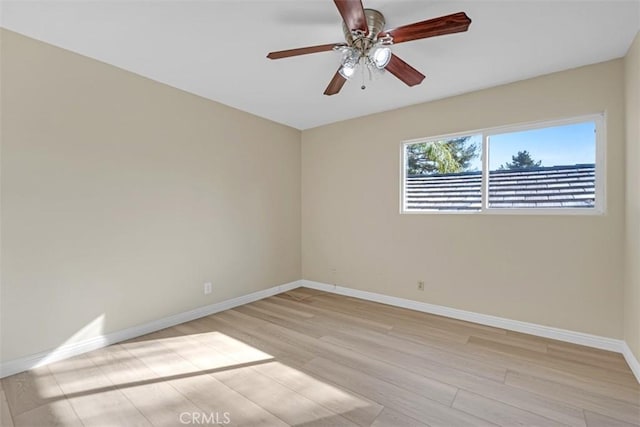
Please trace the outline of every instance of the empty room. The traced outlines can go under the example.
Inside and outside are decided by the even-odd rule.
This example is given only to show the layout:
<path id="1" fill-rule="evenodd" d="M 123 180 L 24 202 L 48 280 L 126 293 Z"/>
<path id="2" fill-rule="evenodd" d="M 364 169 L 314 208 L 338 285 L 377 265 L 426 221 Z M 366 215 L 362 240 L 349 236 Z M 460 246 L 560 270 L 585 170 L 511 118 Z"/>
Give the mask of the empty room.
<path id="1" fill-rule="evenodd" d="M 101 426 L 505 426 L 640 427 L 640 0 L 478 0 L 474 1 L 290 0 L 1 0 L 0 13 L 0 426 Z"/>

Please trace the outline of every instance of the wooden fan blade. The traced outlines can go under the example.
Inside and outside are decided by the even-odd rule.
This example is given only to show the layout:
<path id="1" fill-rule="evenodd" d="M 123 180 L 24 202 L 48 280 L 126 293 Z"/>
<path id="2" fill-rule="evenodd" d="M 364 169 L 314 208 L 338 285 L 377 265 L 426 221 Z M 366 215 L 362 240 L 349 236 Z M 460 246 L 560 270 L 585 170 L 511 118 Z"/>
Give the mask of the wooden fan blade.
<path id="1" fill-rule="evenodd" d="M 334 43 L 332 44 L 328 44 L 322 45 L 312 46 L 281 51 L 271 52 L 267 55 L 267 58 L 272 59 L 278 59 L 307 54 L 329 51 L 333 50 L 334 47 L 343 45 L 345 44 L 339 43 Z"/>
<path id="2" fill-rule="evenodd" d="M 464 12 L 457 13 L 407 25 L 396 28 L 388 31 L 384 31 L 379 34 L 378 39 L 387 36 L 391 36 L 394 44 L 420 39 L 467 31 L 472 21 Z"/>
<path id="3" fill-rule="evenodd" d="M 337 71 L 330 82 L 326 89 L 325 88 L 324 95 L 330 96 L 338 93 L 346 82 L 346 79 Z"/>
<path id="4" fill-rule="evenodd" d="M 395 55 L 393 53 L 391 59 L 387 65 L 385 69 L 409 86 L 413 86 L 417 85 L 421 83 L 425 77 L 424 75 Z"/>
<path id="5" fill-rule="evenodd" d="M 363 6 L 361 0 L 333 0 L 340 14 L 349 30 L 362 30 L 366 35 L 369 33 Z"/>

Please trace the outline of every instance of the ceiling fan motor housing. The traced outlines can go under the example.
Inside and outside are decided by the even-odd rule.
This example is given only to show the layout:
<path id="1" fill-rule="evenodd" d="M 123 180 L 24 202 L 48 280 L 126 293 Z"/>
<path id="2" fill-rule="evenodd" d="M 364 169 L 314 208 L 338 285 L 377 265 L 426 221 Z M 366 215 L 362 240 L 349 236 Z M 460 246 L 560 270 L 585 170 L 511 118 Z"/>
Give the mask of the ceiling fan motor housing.
<path id="1" fill-rule="evenodd" d="M 367 25 L 369 31 L 368 35 L 359 35 L 358 31 L 352 32 L 343 21 L 343 30 L 347 44 L 358 48 L 364 51 L 374 44 L 377 39 L 377 35 L 384 29 L 385 19 L 382 13 L 373 9 L 364 9 Z"/>

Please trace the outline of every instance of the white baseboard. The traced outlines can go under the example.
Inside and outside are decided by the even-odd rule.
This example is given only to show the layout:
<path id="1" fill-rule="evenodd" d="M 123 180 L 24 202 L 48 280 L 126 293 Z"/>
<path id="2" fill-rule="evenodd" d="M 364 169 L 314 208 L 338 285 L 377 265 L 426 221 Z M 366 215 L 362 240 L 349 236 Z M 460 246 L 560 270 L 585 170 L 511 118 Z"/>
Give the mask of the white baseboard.
<path id="1" fill-rule="evenodd" d="M 130 339 L 193 320 L 272 296 L 301 286 L 303 281 L 296 281 L 277 286 L 228 300 L 201 307 L 140 325 L 66 345 L 50 350 L 5 362 L 0 365 L 0 378 L 1 378 L 31 369 L 104 347 L 112 344 Z"/>
<path id="2" fill-rule="evenodd" d="M 376 302 L 471 322 L 504 329 L 557 340 L 586 346 L 611 351 L 623 354 L 626 360 L 637 379 L 640 383 L 640 364 L 624 341 L 605 337 L 509 319 L 457 309 L 365 291 L 307 280 L 302 280 L 302 286 L 314 289 Z"/>
<path id="3" fill-rule="evenodd" d="M 623 343 L 622 353 L 627 363 L 631 369 L 640 384 L 640 361 L 633 353 L 626 342 Z"/>

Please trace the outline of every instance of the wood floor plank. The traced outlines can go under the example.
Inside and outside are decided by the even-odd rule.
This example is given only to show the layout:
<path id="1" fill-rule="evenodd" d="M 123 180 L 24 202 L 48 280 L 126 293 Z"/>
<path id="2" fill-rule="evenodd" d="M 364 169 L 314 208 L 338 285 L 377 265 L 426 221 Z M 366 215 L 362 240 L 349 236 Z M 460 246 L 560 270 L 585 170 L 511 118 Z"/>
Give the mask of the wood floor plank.
<path id="1" fill-rule="evenodd" d="M 582 363 L 569 361 L 542 354 L 525 349 L 513 346 L 486 340 L 478 337 L 471 336 L 468 343 L 469 348 L 482 348 L 494 353 L 500 353 L 507 356 L 512 360 L 521 360 L 534 365 L 539 365 L 544 367 L 548 367 L 602 381 L 611 382 L 632 388 L 636 387 L 637 381 L 631 371 L 626 372 L 614 371 L 596 366 L 588 365 Z"/>
<path id="2" fill-rule="evenodd" d="M 87 355 L 81 355 L 49 365 L 51 372 L 63 391 L 65 396 L 84 425 L 95 425 L 99 424 L 112 425 L 145 426 L 151 425 L 148 419 L 127 399 L 125 395 L 110 382 L 95 365 Z"/>
<path id="3" fill-rule="evenodd" d="M 245 325 L 243 330 L 243 322 L 229 322 L 217 316 L 204 318 L 177 326 L 186 336 L 202 345 L 212 347 L 217 351 L 229 351 L 226 355 L 233 358 L 236 364 L 241 363 L 249 363 L 262 360 L 266 361 L 275 359 L 282 360 L 295 359 L 292 349 L 284 343 L 275 343 L 276 340 L 264 339 L 263 335 L 258 333 L 250 334 L 245 331 L 253 331 L 257 329 Z M 246 352 L 240 347 L 234 348 L 229 342 L 222 341 L 231 339 L 251 348 L 251 351 Z M 313 356 L 310 352 L 299 359 L 303 362 L 310 360 Z M 301 353 L 298 349 L 294 349 L 297 353 Z"/>
<path id="4" fill-rule="evenodd" d="M 479 376 L 472 372 L 466 372 L 455 367 L 445 365 L 426 359 L 381 346 L 379 351 L 373 353 L 368 349 L 362 349 L 361 357 L 378 358 L 397 365 L 411 372 L 465 389 L 540 415 L 564 424 L 579 427 L 585 427 L 583 414 L 581 409 L 518 388 L 503 384 L 502 379 L 495 381 Z"/>
<path id="5" fill-rule="evenodd" d="M 614 399 L 607 396 L 593 394 L 577 388 L 530 376 L 510 371 L 508 371 L 505 383 L 518 387 L 540 394 L 546 395 L 563 402 L 610 417 L 616 420 L 622 421 L 640 426 L 640 406 Z"/>
<path id="6" fill-rule="evenodd" d="M 317 375 L 348 389 L 354 391 L 380 403 L 384 406 L 393 409 L 410 417 L 424 422 L 431 426 L 492 426 L 496 425 L 441 404 L 404 389 L 328 360 L 321 358 L 316 358 L 306 364 L 305 368 Z"/>
<path id="7" fill-rule="evenodd" d="M 305 319 L 314 317 L 314 314 L 306 310 L 301 310 L 299 304 L 294 308 L 281 304 L 276 303 L 277 300 L 273 298 L 261 300 L 252 303 L 259 307 L 275 311 L 283 312 L 293 316 Z"/>
<path id="8" fill-rule="evenodd" d="M 248 426 L 263 425 L 286 426 L 286 423 L 210 375 L 210 372 L 202 371 L 166 346 L 166 338 L 155 341 L 132 342 L 122 345 L 125 349 L 147 365 L 155 374 L 165 378 L 165 381 L 173 387 L 207 414 L 216 413 L 229 413 L 233 425 L 243 425 Z M 217 367 L 222 369 L 227 365 Z"/>
<path id="9" fill-rule="evenodd" d="M 162 344 L 194 365 L 202 372 L 208 372 L 213 377 L 290 425 L 311 425 L 322 422 L 338 426 L 355 426 L 352 422 L 276 381 L 272 378 L 261 374 L 254 366 L 260 364 L 275 363 L 272 356 L 217 331 L 201 334 L 211 339 L 204 348 L 188 336 L 175 337 L 171 339 L 162 341 Z M 287 406 L 281 403 L 287 401 Z"/>
<path id="10" fill-rule="evenodd" d="M 640 392 L 631 388 L 607 381 L 599 381 L 592 378 L 568 373 L 542 369 L 530 369 L 524 373 L 518 369 L 510 369 L 511 372 L 520 373 L 533 376 L 538 378 L 573 387 L 596 395 L 605 396 L 636 405 L 640 405 Z"/>
<path id="11" fill-rule="evenodd" d="M 383 406 L 371 400 L 352 392 L 347 391 L 319 379 L 302 371 L 280 363 L 271 363 L 257 366 L 254 369 L 308 398 L 319 403 L 338 414 L 361 426 L 370 426 L 382 410 Z"/>
<path id="12" fill-rule="evenodd" d="M 264 321 L 285 327 L 306 334 L 319 338 L 321 336 L 325 333 L 318 330 L 320 329 L 311 324 L 290 320 L 286 320 L 272 315 L 254 307 L 246 306 L 242 306 L 228 312 L 229 315 L 240 314 L 252 317 L 259 321 Z"/>
<path id="13" fill-rule="evenodd" d="M 578 344 L 554 340 L 508 331 L 508 334 L 518 334 L 521 336 L 534 340 L 540 339 L 546 341 L 549 348 L 552 348 L 576 354 L 580 356 L 584 357 L 613 362 L 625 362 L 625 358 L 622 354 L 606 350 L 583 346 Z"/>
<path id="14" fill-rule="evenodd" d="M 584 364 L 603 367 L 624 372 L 629 374 L 629 367 L 623 355 L 620 353 L 594 348 L 572 343 L 555 340 L 547 338 L 534 336 L 513 331 L 507 331 L 507 336 L 512 337 L 518 337 L 523 340 L 545 344 L 547 347 L 547 353 L 552 355 L 559 360 L 564 359 L 568 361 Z M 636 385 L 640 388 L 640 383 Z"/>
<path id="15" fill-rule="evenodd" d="M 3 389 L 0 382 L 0 426 L 13 427 L 13 422 L 12 418 L 6 397 Z"/>
<path id="16" fill-rule="evenodd" d="M 465 333 L 471 333 L 481 331 L 487 333 L 506 334 L 505 330 L 484 325 L 422 312 L 408 310 L 401 308 L 375 302 L 362 300 L 350 297 L 346 297 L 330 294 L 323 294 L 311 299 L 310 304 L 314 304 L 325 299 L 329 300 L 336 306 L 353 312 L 370 313 L 374 313 L 377 315 L 387 315 L 401 322 L 418 322 L 426 325 L 445 329 L 450 331 L 455 330 L 463 331 Z"/>
<path id="17" fill-rule="evenodd" d="M 506 369 L 492 364 L 486 363 L 470 358 L 465 355 L 451 353 L 432 348 L 427 348 L 418 343 L 402 340 L 392 336 L 375 335 L 371 334 L 364 336 L 355 336 L 341 332 L 328 336 L 322 338 L 323 340 L 349 348 L 359 348 L 366 352 L 372 353 L 376 351 L 380 352 L 387 349 L 394 349 L 442 364 L 447 366 L 451 366 L 463 371 L 473 373 L 497 381 L 503 381 Z"/>
<path id="18" fill-rule="evenodd" d="M 372 328 L 384 332 L 392 329 L 391 325 L 383 320 L 367 318 L 363 316 L 352 315 L 355 313 L 346 313 L 338 312 L 319 307 L 306 304 L 304 308 L 310 313 L 314 313 L 315 319 L 320 319 L 326 327 L 342 329 L 367 329 Z M 279 298 L 273 298 L 272 300 L 276 301 L 276 305 L 285 307 L 289 307 L 293 304 L 299 304 L 287 299 Z M 316 320 L 307 323 L 317 324 Z"/>
<path id="19" fill-rule="evenodd" d="M 265 306 L 264 304 L 260 304 L 260 302 L 254 302 L 241 307 L 249 309 L 254 312 L 259 312 L 271 318 L 275 318 L 280 319 L 286 322 L 298 321 L 308 319 L 308 317 L 300 319 L 292 316 L 292 314 L 283 310 L 280 310 L 278 306 L 274 308 L 270 306 Z M 245 311 L 237 310 L 243 312 Z"/>
<path id="20" fill-rule="evenodd" d="M 308 352 L 333 360 L 362 371 L 372 376 L 401 386 L 416 393 L 448 405 L 450 404 L 457 389 L 441 382 L 410 373 L 402 369 L 371 359 L 363 358 L 361 354 L 353 352 L 341 347 L 337 347 L 325 342 L 295 331 L 287 329 L 279 325 L 267 324 L 253 330 L 253 333 L 270 336 L 279 342 L 289 344 L 292 352 L 304 349 Z"/>
<path id="21" fill-rule="evenodd" d="M 424 427 L 428 425 L 395 411 L 388 408 L 384 408 L 384 409 L 371 426 L 372 427 Z"/>
<path id="22" fill-rule="evenodd" d="M 217 379 L 275 415 L 290 425 L 321 425 L 352 426 L 356 425 L 345 418 L 329 410 L 323 406 L 299 394 L 268 377 L 255 373 L 258 371 L 251 369 L 238 369 L 240 370 L 223 371 L 213 374 Z"/>
<path id="23" fill-rule="evenodd" d="M 628 373 L 629 368 L 622 356 L 618 358 L 614 358 L 610 356 L 601 356 L 600 354 L 587 351 L 581 351 L 555 345 L 548 345 L 548 354 L 556 358 L 569 361 L 607 369 L 621 372 Z"/>
<path id="24" fill-rule="evenodd" d="M 374 358 L 365 358 L 362 354 L 341 346 L 330 343 L 323 339 L 319 340 L 307 337 L 294 331 L 286 331 L 275 325 L 270 325 L 264 329 L 271 335 L 279 336 L 281 340 L 291 340 L 313 351 L 315 355 L 341 364 L 347 367 L 358 370 L 372 377 L 385 381 L 443 404 L 450 405 L 455 395 L 457 388 L 450 385 L 421 375 L 417 375 L 399 367 Z"/>
<path id="25" fill-rule="evenodd" d="M 55 400 L 22 413 L 14 418 L 13 424 L 0 424 L 4 427 L 13 425 L 15 427 L 41 427 L 57 426 L 82 427 L 84 426 L 72 407 L 69 401 L 65 399 Z"/>
<path id="26" fill-rule="evenodd" d="M 325 326 L 330 329 L 348 329 L 346 330 L 360 329 L 371 330 L 381 332 L 386 332 L 392 329 L 392 326 L 378 321 L 362 319 L 358 317 L 345 314 L 335 313 L 325 311 L 322 313 L 317 315 L 315 319 L 306 322 Z"/>
<path id="27" fill-rule="evenodd" d="M 327 292 L 304 287 L 301 287 L 288 291 L 284 293 L 280 294 L 281 297 L 288 298 L 299 302 L 304 300 L 318 295 L 323 295 Z"/>
<path id="28" fill-rule="evenodd" d="M 490 399 L 477 394 L 461 390 L 457 395 L 453 403 L 452 407 L 503 427 L 520 426 L 561 426 L 562 424 L 552 420 L 535 414 L 500 402 L 496 400 Z"/>
<path id="29" fill-rule="evenodd" d="M 397 315 L 378 311 L 368 307 L 366 309 L 351 307 L 346 307 L 338 309 L 331 305 L 322 305 L 315 303 L 318 297 L 298 302 L 277 296 L 271 299 L 278 304 L 293 307 L 298 307 L 304 304 L 304 309 L 310 312 L 322 315 L 338 316 L 341 320 L 345 320 L 347 324 L 353 324 L 353 319 L 367 320 L 372 319 L 382 324 L 384 330 L 389 329 L 389 325 L 392 325 L 392 329 L 396 328 L 400 325 L 405 325 L 410 324 L 419 331 L 429 333 L 433 336 L 453 340 L 464 343 L 468 340 L 469 334 L 467 333 L 461 334 L 442 329 L 431 327 L 426 323 L 427 315 L 423 313 L 412 312 L 413 316 L 407 316 L 401 317 Z M 421 317 L 412 322 L 413 317 L 417 313 Z M 346 324 L 340 324 L 340 329 L 344 329 Z"/>
<path id="30" fill-rule="evenodd" d="M 434 327 L 416 322 L 411 324 L 409 323 L 396 324 L 392 329 L 393 333 L 412 335 L 431 340 L 436 340 L 444 343 L 453 342 L 461 344 L 466 344 L 471 334 L 465 331 L 452 331 Z"/>
<path id="31" fill-rule="evenodd" d="M 381 318 L 374 319 L 374 316 L 358 316 L 356 310 L 341 309 L 331 304 L 325 304 L 315 299 L 306 307 L 312 307 L 318 312 L 322 314 L 327 318 L 342 322 L 351 323 L 361 326 L 382 330 L 388 330 L 392 329 L 393 325 Z"/>
<path id="32" fill-rule="evenodd" d="M 206 321 L 221 326 L 228 335 L 247 343 L 268 353 L 282 361 L 292 361 L 298 365 L 302 365 L 316 356 L 310 351 L 304 348 L 299 347 L 294 344 L 278 339 L 277 336 L 270 336 L 261 332 L 262 328 L 266 327 L 268 323 L 259 320 L 241 313 L 235 313 L 230 311 L 214 318 L 206 319 Z"/>
<path id="33" fill-rule="evenodd" d="M 541 353 L 548 353 L 548 347 L 546 342 L 531 340 L 523 337 L 519 337 L 505 334 L 504 335 L 494 334 L 488 334 L 481 332 L 473 333 L 471 336 L 494 342 L 525 349 Z"/>
<path id="34" fill-rule="evenodd" d="M 591 411 L 586 410 L 584 411 L 587 424 L 587 427 L 635 427 L 635 425 L 614 419 Z"/>
<path id="35" fill-rule="evenodd" d="M 597 393 L 602 392 L 607 395 L 613 395 L 619 399 L 634 403 L 640 399 L 640 389 L 637 384 L 626 382 L 622 385 L 618 382 L 611 382 L 608 377 L 599 374 L 595 378 L 582 374 L 589 367 L 585 365 L 578 365 L 579 369 L 576 369 L 575 364 L 571 363 L 569 369 L 561 358 L 558 365 L 553 363 L 554 358 L 550 357 L 545 360 L 533 359 L 532 352 L 526 357 L 514 357 L 485 347 L 460 345 L 456 343 L 444 343 L 440 341 L 431 339 L 427 341 L 423 338 L 409 335 L 390 332 L 391 335 L 420 343 L 428 347 L 435 347 L 444 351 L 458 352 L 485 361 L 492 361 L 501 365 L 510 370 L 570 385 L 574 385 L 578 383 L 587 390 Z"/>
<path id="36" fill-rule="evenodd" d="M 2 379 L 3 389 L 7 388 L 10 398 L 5 395 L 7 406 L 11 406 L 3 414 L 2 426 L 6 425 L 23 426 L 27 427 L 55 425 L 82 426 L 81 422 L 47 366 L 43 366 Z M 6 415 L 11 417 L 10 421 L 5 419 Z"/>
<path id="37" fill-rule="evenodd" d="M 286 358 L 277 357 L 286 363 L 270 364 L 255 364 L 252 369 L 275 380 L 285 386 L 343 416 L 358 425 L 369 426 L 382 409 L 381 405 L 353 393 L 349 393 L 334 386 L 321 381 L 297 368 L 299 359 L 291 353 L 300 351 L 299 347 L 288 346 Z M 211 346 L 217 350 L 221 349 L 221 342 L 207 332 L 215 331 L 234 337 L 234 331 L 229 331 L 229 325 L 209 322 L 203 322 L 198 325 L 200 326 L 189 330 L 193 333 L 192 337 L 205 345 Z M 247 329 L 260 337 L 269 336 L 273 338 L 277 337 L 274 331 L 267 328 L 281 328 L 275 325 L 264 325 L 259 329 Z M 242 339 L 243 343 L 255 342 L 252 338 L 247 341 L 248 334 L 243 334 Z M 240 322 L 234 322 L 234 326 L 238 328 Z M 233 354 L 227 348 L 225 354 Z M 276 341 L 283 343 L 282 338 Z M 262 347 L 262 343 L 258 342 L 258 346 Z"/>
<path id="38" fill-rule="evenodd" d="M 64 394 L 47 366 L 43 366 L 7 377 L 1 380 L 6 399 L 12 415 L 14 417 L 48 403 L 52 400 L 60 399 Z"/>
<path id="39" fill-rule="evenodd" d="M 114 386 L 126 396 L 154 426 L 167 426 L 179 424 L 181 413 L 198 413 L 202 410 L 168 384 L 143 363 L 132 355 L 119 345 L 114 345 L 92 352 L 87 355 L 104 375 L 112 382 Z"/>

